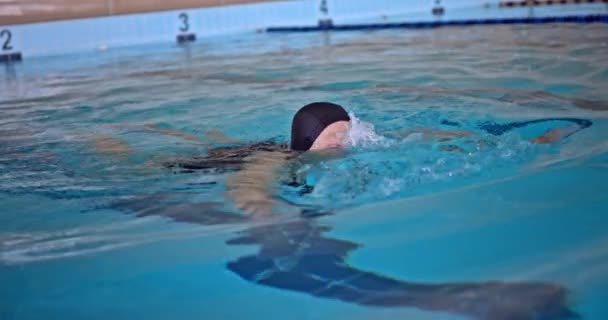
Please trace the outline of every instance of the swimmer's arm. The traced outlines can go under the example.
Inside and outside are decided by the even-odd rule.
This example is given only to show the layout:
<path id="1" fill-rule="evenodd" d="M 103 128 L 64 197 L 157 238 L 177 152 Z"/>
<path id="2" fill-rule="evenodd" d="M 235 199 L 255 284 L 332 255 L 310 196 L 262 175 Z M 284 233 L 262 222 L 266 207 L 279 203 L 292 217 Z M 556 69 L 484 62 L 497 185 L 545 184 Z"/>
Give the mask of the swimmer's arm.
<path id="1" fill-rule="evenodd" d="M 537 137 L 530 140 L 530 142 L 537 144 L 549 144 L 557 142 L 563 139 L 573 133 L 581 129 L 581 127 L 577 125 L 571 125 L 564 127 L 554 128 L 547 131 L 543 134 Z"/>
<path id="2" fill-rule="evenodd" d="M 209 142 L 200 142 L 198 138 L 194 135 L 177 129 L 166 128 L 153 124 L 147 124 L 143 126 L 145 130 L 181 138 L 187 141 L 204 146 L 208 146 L 215 143 L 224 143 L 222 144 L 239 143 L 235 140 L 227 137 L 218 129 L 211 129 L 206 132 Z M 98 153 L 116 157 L 126 157 L 134 155 L 133 149 L 123 140 L 114 137 L 108 134 L 101 135 L 92 136 L 95 150 Z M 139 125 L 121 125 L 109 125 L 106 127 L 125 129 L 125 128 L 134 129 L 140 129 L 143 127 Z"/>
<path id="3" fill-rule="evenodd" d="M 208 138 L 216 143 L 227 144 L 235 144 L 240 143 L 238 140 L 227 137 L 221 130 L 214 128 L 213 128 L 206 131 L 206 134 Z"/>
<path id="4" fill-rule="evenodd" d="M 463 130 L 442 130 L 427 128 L 415 128 L 413 129 L 406 129 L 390 132 L 389 135 L 396 137 L 404 137 L 416 133 L 422 134 L 424 137 L 436 139 L 442 141 L 448 141 L 456 138 L 467 137 L 475 134 L 475 132 Z M 561 140 L 576 131 L 581 129 L 579 125 L 571 125 L 570 126 L 551 129 L 547 131 L 543 134 L 535 138 L 529 140 L 530 142 L 538 144 L 548 144 L 557 142 Z"/>
<path id="5" fill-rule="evenodd" d="M 234 139 L 229 138 L 222 132 L 218 129 L 214 128 L 207 130 L 205 133 L 210 142 L 202 143 L 199 138 L 195 135 L 181 130 L 170 128 L 164 127 L 157 124 L 132 125 L 124 125 L 110 125 L 107 127 L 116 128 L 131 128 L 140 129 L 142 128 L 149 132 L 153 132 L 175 137 L 181 138 L 187 141 L 195 143 L 200 143 L 206 145 L 215 143 L 228 144 L 234 143 L 238 143 L 238 141 Z"/>
<path id="6" fill-rule="evenodd" d="M 543 134 L 535 138 L 528 140 L 532 143 L 537 144 L 549 144 L 557 142 L 561 140 L 580 129 L 579 125 L 570 125 L 570 126 L 558 128 L 554 128 L 547 131 Z M 455 152 L 460 152 L 464 154 L 465 150 L 458 146 L 452 145 L 444 145 L 440 147 L 442 151 Z M 484 147 L 489 144 L 487 140 L 482 139 L 477 142 L 479 147 Z"/>
<path id="7" fill-rule="evenodd" d="M 277 170 L 287 162 L 287 155 L 283 153 L 273 152 L 258 152 L 251 156 L 247 161 L 243 169 L 237 172 L 227 179 L 227 194 L 238 208 L 255 217 L 259 217 L 270 214 L 279 205 L 286 205 L 277 201 L 273 196 L 273 187 L 278 179 L 277 174 Z"/>
<path id="8" fill-rule="evenodd" d="M 465 137 L 475 134 L 471 131 L 461 130 L 444 130 L 429 128 L 413 128 L 411 129 L 405 129 L 394 131 L 389 132 L 388 135 L 394 138 L 400 138 L 405 137 L 412 134 L 422 134 L 424 138 L 431 139 L 436 139 L 442 141 L 447 141 L 458 138 Z"/>
<path id="9" fill-rule="evenodd" d="M 121 158 L 128 157 L 136 154 L 126 141 L 112 136 L 108 134 L 103 134 L 101 135 L 94 135 L 92 138 L 95 151 L 100 154 Z M 180 137 L 192 141 L 196 141 L 196 138 L 190 134 L 176 130 L 163 128 L 153 125 L 144 125 L 144 129 L 171 135 Z M 115 128 L 141 128 L 141 126 L 125 125 L 110 125 L 106 127 Z"/>
<path id="10" fill-rule="evenodd" d="M 150 131 L 159 133 L 184 139 L 184 140 L 194 142 L 199 142 L 199 139 L 194 135 L 190 133 L 183 131 L 175 129 L 163 127 L 160 126 L 155 124 L 146 124 L 145 123 L 144 128 Z"/>
<path id="11" fill-rule="evenodd" d="M 94 147 L 96 151 L 101 154 L 118 157 L 125 157 L 132 156 L 133 152 L 129 145 L 124 141 L 113 137 L 109 135 L 102 135 L 94 137 Z"/>
<path id="12" fill-rule="evenodd" d="M 188 141 L 195 142 L 200 142 L 198 138 L 194 135 L 190 133 L 180 130 L 169 128 L 162 127 L 158 125 L 152 124 L 147 124 L 143 126 L 148 130 L 172 136 L 181 138 Z M 219 143 L 223 144 L 227 144 L 238 143 L 238 141 L 234 139 L 229 138 L 222 132 L 219 129 L 213 128 L 205 132 L 208 138 L 211 142 L 205 144 Z"/>

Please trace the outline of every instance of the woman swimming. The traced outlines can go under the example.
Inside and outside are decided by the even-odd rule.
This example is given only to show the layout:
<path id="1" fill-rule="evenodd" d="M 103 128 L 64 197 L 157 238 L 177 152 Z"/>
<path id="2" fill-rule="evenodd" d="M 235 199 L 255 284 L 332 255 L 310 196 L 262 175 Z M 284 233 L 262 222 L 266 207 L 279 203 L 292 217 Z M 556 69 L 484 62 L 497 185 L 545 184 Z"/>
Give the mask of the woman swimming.
<path id="1" fill-rule="evenodd" d="M 273 189 L 280 180 L 284 185 L 300 188 L 299 194 L 311 192 L 313 187 L 306 184 L 301 168 L 306 164 L 310 164 L 333 157 L 341 157 L 349 144 L 349 134 L 353 124 L 349 115 L 342 106 L 327 102 L 316 102 L 304 106 L 293 117 L 291 129 L 291 138 L 289 143 L 276 138 L 249 144 L 238 143 L 215 132 L 214 137 L 220 142 L 229 146 L 215 147 L 208 147 L 207 155 L 176 159 L 162 164 L 166 167 L 182 172 L 191 172 L 197 170 L 209 171 L 217 173 L 234 172 L 226 182 L 228 196 L 239 209 L 255 216 L 262 216 L 277 210 L 300 210 L 276 197 Z M 559 141 L 593 124 L 589 120 L 570 118 L 551 118 L 501 124 L 490 122 L 478 124 L 480 129 L 494 136 L 499 136 L 509 131 L 537 123 L 555 121 L 571 123 L 571 125 L 552 128 L 528 141 L 537 144 L 549 144 Z M 409 128 L 385 134 L 397 138 L 415 133 L 427 138 L 444 142 L 460 138 L 474 136 L 474 132 L 457 128 L 453 130 L 442 130 L 427 128 Z M 196 142 L 195 136 L 176 130 L 154 126 L 146 126 L 146 129 L 159 132 Z M 464 152 L 463 148 L 457 145 L 443 144 L 440 150 L 454 152 Z M 122 150 L 124 146 L 104 141 L 100 145 L 109 145 L 111 150 Z M 460 127 L 457 122 L 443 120 L 447 126 Z"/>
<path id="2" fill-rule="evenodd" d="M 228 180 L 228 193 L 234 202 L 251 215 L 242 215 L 223 211 L 221 204 L 210 202 L 172 204 L 150 208 L 150 203 L 160 203 L 159 198 L 148 195 L 136 200 L 130 199 L 120 205 L 120 209 L 140 212 L 142 207 L 146 209 L 142 215 L 161 215 L 175 220 L 205 225 L 226 224 L 242 224 L 247 227 L 226 241 L 228 245 L 256 245 L 259 249 L 228 261 L 225 267 L 240 278 L 253 284 L 299 293 L 322 299 L 330 299 L 370 307 L 407 307 L 453 314 L 481 320 L 508 319 L 565 319 L 578 317 L 568 306 L 568 289 L 556 283 L 535 281 L 494 281 L 428 282 L 394 278 L 378 272 L 368 271 L 350 263 L 348 256 L 362 244 L 332 237 L 327 233 L 332 229 L 318 219 L 324 212 L 318 211 L 311 215 L 304 212 L 299 219 L 278 219 L 266 224 L 247 224 L 281 207 L 281 213 L 293 207 L 303 213 L 304 208 L 291 206 L 273 195 L 272 188 L 276 183 L 279 169 L 312 161 L 311 158 L 340 155 L 342 150 L 348 147 L 347 136 L 352 125 L 350 117 L 342 107 L 328 103 L 314 103 L 301 108 L 293 118 L 290 144 L 272 139 L 254 144 L 210 149 L 207 156 L 180 160 L 165 164 L 170 167 L 190 170 L 205 170 L 236 171 Z M 470 136 L 472 132 L 458 130 L 442 131 L 427 129 L 412 130 L 441 139 Z M 526 124 L 513 122 L 509 127 L 488 124 L 486 130 L 498 135 Z M 537 140 L 545 142 L 564 136 L 568 130 L 551 130 Z"/>

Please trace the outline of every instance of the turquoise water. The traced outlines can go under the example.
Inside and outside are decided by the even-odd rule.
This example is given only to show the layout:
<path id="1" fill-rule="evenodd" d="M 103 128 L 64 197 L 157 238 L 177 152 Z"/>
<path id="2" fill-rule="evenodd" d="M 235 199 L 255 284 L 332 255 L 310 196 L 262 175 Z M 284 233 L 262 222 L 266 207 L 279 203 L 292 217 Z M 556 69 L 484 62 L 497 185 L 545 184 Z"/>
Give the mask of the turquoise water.
<path id="1" fill-rule="evenodd" d="M 532 319 L 551 313 L 552 305 L 529 307 L 553 292 L 569 292 L 563 306 L 585 319 L 606 319 L 608 312 L 604 302 L 608 292 L 607 179 L 608 31 L 604 25 L 566 25 L 451 28 L 417 31 L 404 30 L 329 34 L 261 34 L 202 40 L 192 47 L 151 46 L 113 49 L 82 55 L 25 59 L 25 63 L 0 68 L 0 319 L 97 319 L 166 318 L 363 319 Z M 312 209 L 321 217 L 300 218 L 289 215 L 255 223 L 242 217 L 225 196 L 225 181 L 231 172 L 178 173 L 161 164 L 176 158 L 205 154 L 214 128 L 241 142 L 288 138 L 292 114 L 305 103 L 325 100 L 342 104 L 360 120 L 354 146 L 343 157 L 327 160 L 313 169 L 314 191 L 301 195 L 291 187 L 277 185 L 276 196 Z M 484 123 L 504 124 L 547 118 L 578 118 L 594 121 L 592 126 L 554 144 L 538 145 L 528 141 L 549 129 L 569 125 L 563 121 L 542 122 L 494 135 L 479 127 Z M 418 134 L 392 135 L 393 130 L 420 128 L 470 130 L 476 135 L 449 141 L 437 141 Z M 367 279 L 376 286 L 366 291 L 356 281 Z M 515 284 L 542 284 L 538 292 Z M 168 129 L 189 133 L 187 137 L 166 134 Z M 491 281 L 503 281 L 496 291 L 488 290 Z"/>

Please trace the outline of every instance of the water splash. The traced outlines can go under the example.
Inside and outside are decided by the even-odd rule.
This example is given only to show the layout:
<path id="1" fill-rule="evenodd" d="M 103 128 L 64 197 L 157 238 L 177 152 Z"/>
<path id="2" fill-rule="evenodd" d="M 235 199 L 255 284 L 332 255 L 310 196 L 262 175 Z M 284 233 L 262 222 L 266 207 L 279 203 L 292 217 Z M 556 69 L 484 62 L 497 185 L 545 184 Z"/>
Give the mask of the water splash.
<path id="1" fill-rule="evenodd" d="M 354 147 L 371 147 L 378 146 L 385 147 L 391 145 L 391 140 L 383 136 L 376 133 L 374 125 L 371 123 L 360 120 L 353 112 L 349 112 L 351 127 L 348 133 L 347 140 L 348 138 L 348 145 Z"/>

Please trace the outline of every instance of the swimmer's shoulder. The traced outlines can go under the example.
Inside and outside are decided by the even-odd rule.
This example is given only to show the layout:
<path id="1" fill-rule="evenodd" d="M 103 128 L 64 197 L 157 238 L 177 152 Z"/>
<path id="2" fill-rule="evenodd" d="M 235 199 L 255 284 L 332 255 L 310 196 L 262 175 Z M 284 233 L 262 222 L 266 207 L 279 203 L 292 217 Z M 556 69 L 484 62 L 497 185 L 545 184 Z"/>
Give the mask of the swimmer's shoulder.
<path id="1" fill-rule="evenodd" d="M 239 170 L 248 160 L 251 156 L 262 153 L 273 153 L 280 154 L 285 157 L 285 160 L 292 161 L 298 158 L 299 153 L 291 150 L 288 142 L 279 140 L 276 138 L 269 139 L 257 142 L 224 146 L 211 147 L 207 149 L 207 155 L 186 157 L 176 159 L 163 163 L 164 167 L 175 169 L 200 170 L 212 170 L 222 172 Z"/>

